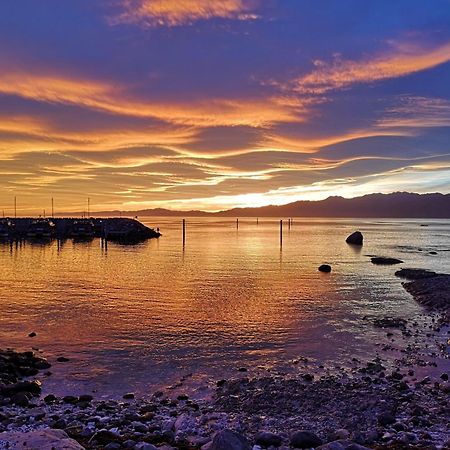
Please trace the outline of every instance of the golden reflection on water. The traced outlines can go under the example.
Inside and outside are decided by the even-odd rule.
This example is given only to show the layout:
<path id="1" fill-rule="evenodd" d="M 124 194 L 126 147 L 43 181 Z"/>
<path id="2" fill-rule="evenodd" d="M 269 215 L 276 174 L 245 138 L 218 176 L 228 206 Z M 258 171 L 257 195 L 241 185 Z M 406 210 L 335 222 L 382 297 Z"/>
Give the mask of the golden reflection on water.
<path id="1" fill-rule="evenodd" d="M 377 339 L 377 331 L 367 326 L 361 317 L 383 315 L 401 311 L 402 315 L 415 314 L 420 310 L 403 291 L 392 267 L 373 267 L 367 254 L 387 254 L 405 260 L 406 264 L 444 271 L 448 253 L 439 253 L 433 258 L 416 248 L 450 248 L 448 224 L 436 221 L 424 229 L 414 222 L 326 221 L 296 219 L 290 230 L 284 225 L 283 245 L 280 249 L 278 220 L 261 219 L 258 226 L 254 219 L 240 219 L 238 230 L 234 219 L 187 219 L 186 244 L 183 248 L 180 218 L 153 218 L 148 222 L 161 228 L 164 237 L 133 246 L 123 246 L 110 243 L 105 248 L 97 238 L 89 242 L 4 243 L 0 245 L 0 347 L 40 347 L 51 360 L 62 354 L 71 358 L 70 364 L 54 366 L 55 375 L 46 384 L 57 393 L 63 378 L 75 389 L 97 388 L 101 392 L 138 389 L 149 383 L 155 386 L 171 382 L 190 372 L 223 376 L 241 366 L 252 367 L 263 365 L 282 366 L 302 354 L 323 361 L 333 361 L 370 351 Z M 358 227 L 366 236 L 366 244 L 361 251 L 345 244 L 345 236 Z M 334 266 L 331 274 L 318 273 L 317 268 L 324 262 Z M 33 330 L 38 336 L 32 340 L 26 336 Z"/>

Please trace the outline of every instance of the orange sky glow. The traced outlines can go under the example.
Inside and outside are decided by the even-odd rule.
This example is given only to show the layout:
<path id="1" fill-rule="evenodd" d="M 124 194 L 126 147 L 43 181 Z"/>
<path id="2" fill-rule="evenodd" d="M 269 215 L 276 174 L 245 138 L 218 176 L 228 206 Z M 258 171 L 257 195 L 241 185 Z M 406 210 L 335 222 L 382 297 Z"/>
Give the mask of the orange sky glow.
<path id="1" fill-rule="evenodd" d="M 279 1 L 243 0 L 123 0 L 112 2 L 80 2 L 75 5 L 37 5 L 25 13 L 16 5 L 3 6 L 0 46 L 0 209 L 11 216 L 16 196 L 20 215 L 38 214 L 50 209 L 52 197 L 58 211 L 83 212 L 89 196 L 92 210 L 135 210 L 158 207 L 171 209 L 216 211 L 228 208 L 282 204 L 301 199 L 318 200 L 335 194 L 350 197 L 376 192 L 410 191 L 421 192 L 450 192 L 450 92 L 447 81 L 450 74 L 450 37 L 443 8 L 422 14 L 414 1 L 408 14 L 393 6 L 388 15 L 381 2 L 373 16 L 356 9 L 354 22 L 349 20 L 350 4 L 319 13 L 311 6 Z M 373 25 L 381 17 L 392 17 L 383 27 Z"/>

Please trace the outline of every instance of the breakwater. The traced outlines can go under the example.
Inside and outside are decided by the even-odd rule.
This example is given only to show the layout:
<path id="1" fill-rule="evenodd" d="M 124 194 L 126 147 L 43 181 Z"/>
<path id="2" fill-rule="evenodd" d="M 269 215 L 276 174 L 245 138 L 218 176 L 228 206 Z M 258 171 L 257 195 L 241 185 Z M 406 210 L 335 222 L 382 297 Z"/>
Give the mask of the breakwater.
<path id="1" fill-rule="evenodd" d="M 28 218 L 5 218 L 0 221 L 0 239 L 6 240 L 35 239 L 39 240 L 46 239 L 87 239 L 96 237 L 108 240 L 129 243 L 142 241 L 148 239 L 161 237 L 159 232 L 151 228 L 134 219 L 126 218 L 38 218 L 26 217 Z"/>

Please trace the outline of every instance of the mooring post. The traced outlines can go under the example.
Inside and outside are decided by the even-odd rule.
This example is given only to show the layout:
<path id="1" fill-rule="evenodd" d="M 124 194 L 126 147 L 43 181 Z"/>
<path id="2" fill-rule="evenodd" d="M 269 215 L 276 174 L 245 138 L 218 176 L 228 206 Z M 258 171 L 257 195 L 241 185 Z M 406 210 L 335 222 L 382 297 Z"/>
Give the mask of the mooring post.
<path id="1" fill-rule="evenodd" d="M 186 234 L 186 222 L 184 218 L 182 221 L 182 237 L 183 247 L 185 246 Z"/>
<path id="2" fill-rule="evenodd" d="M 280 223 L 280 247 L 282 246 L 283 240 L 283 221 L 281 218 Z"/>
<path id="3" fill-rule="evenodd" d="M 256 224 L 259 225 L 259 218 L 256 219 Z"/>
<path id="4" fill-rule="evenodd" d="M 236 228 L 239 229 L 239 219 L 236 219 Z"/>

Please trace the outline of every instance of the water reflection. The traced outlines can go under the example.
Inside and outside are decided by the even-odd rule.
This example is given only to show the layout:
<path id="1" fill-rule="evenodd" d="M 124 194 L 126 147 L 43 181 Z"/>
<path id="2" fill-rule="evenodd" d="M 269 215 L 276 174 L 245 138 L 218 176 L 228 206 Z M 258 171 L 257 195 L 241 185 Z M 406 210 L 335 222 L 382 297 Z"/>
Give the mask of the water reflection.
<path id="1" fill-rule="evenodd" d="M 80 242 L 70 240 L 49 242 L 37 245 L 26 242 L 5 243 L 0 246 L 0 294 L 0 346 L 39 346 L 51 357 L 66 355 L 72 360 L 68 366 L 54 366 L 54 377 L 45 384 L 56 392 L 61 391 L 61 379 L 70 379 L 66 389 L 81 393 L 87 386 L 105 393 L 141 389 L 150 382 L 154 386 L 168 383 L 189 372 L 205 373 L 222 377 L 227 373 L 233 373 L 237 366 L 282 365 L 301 355 L 324 361 L 338 360 L 373 350 L 379 336 L 361 317 L 400 313 L 404 316 L 419 314 L 420 310 L 405 293 L 390 267 L 374 267 L 365 254 L 385 254 L 405 260 L 406 264 L 445 271 L 450 243 L 449 225 L 436 220 L 423 228 L 404 220 L 390 224 L 348 221 L 320 221 L 296 220 L 289 230 L 285 222 L 282 247 L 279 240 L 279 219 L 240 219 L 238 230 L 235 219 L 189 219 L 183 243 L 182 220 L 175 218 L 153 218 L 149 225 L 161 227 L 164 237 L 131 246 L 123 246 L 98 239 Z M 356 228 L 361 229 L 367 238 L 363 251 L 356 251 L 345 243 L 345 237 Z M 324 276 L 316 270 L 324 262 L 333 264 L 333 272 Z M 419 246 L 424 249 L 435 248 L 439 253 L 433 257 L 417 250 Z M 27 336 L 30 331 L 36 331 L 38 336 L 31 341 Z"/>

